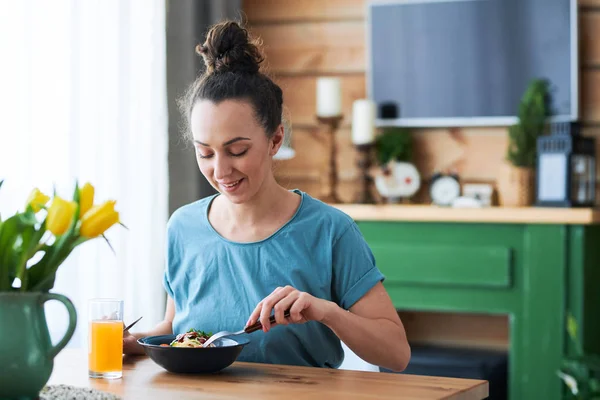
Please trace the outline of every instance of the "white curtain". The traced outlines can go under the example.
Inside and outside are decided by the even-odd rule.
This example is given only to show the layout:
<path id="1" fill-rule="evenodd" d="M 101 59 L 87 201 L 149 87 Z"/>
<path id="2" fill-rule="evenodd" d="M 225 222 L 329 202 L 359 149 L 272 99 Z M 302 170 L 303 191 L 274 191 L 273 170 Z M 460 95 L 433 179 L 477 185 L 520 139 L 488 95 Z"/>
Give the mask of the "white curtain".
<path id="1" fill-rule="evenodd" d="M 87 300 L 96 297 L 116 297 L 124 300 L 126 323 L 140 316 L 144 317 L 134 329 L 148 329 L 162 318 L 165 302 L 161 281 L 164 264 L 164 242 L 168 208 L 167 155 L 168 151 L 165 41 L 165 0 L 0 0 L 0 167 L 0 179 L 6 179 L 0 191 L 0 213 L 6 215 L 21 207 L 33 186 L 51 193 L 54 186 L 62 196 L 71 196 L 75 179 L 95 185 L 97 201 L 114 199 L 122 221 L 130 230 L 115 225 L 107 233 L 116 254 L 100 239 L 86 243 L 75 250 L 59 270 L 53 292 L 64 294 L 74 302 L 78 311 L 78 327 L 70 346 L 84 347 L 87 341 Z M 66 326 L 66 313 L 59 304 L 51 304 L 46 307 L 49 328 L 54 341 L 61 336 Z"/>

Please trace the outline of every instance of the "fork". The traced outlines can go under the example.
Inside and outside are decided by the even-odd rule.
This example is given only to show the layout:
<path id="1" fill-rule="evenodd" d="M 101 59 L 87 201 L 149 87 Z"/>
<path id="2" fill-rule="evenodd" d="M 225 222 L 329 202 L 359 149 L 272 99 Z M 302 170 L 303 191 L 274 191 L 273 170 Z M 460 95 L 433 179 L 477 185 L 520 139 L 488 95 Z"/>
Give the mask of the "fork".
<path id="1" fill-rule="evenodd" d="M 223 331 L 218 332 L 210 337 L 201 347 L 208 347 L 212 343 L 217 340 L 224 337 L 231 336 L 239 335 L 245 333 L 251 333 L 256 331 L 262 328 L 262 325 L 260 321 L 259 321 L 237 332 Z M 274 315 L 269 318 L 269 322 L 272 324 L 276 323 Z M 289 318 L 290 314 L 289 310 L 284 312 L 284 318 Z"/>

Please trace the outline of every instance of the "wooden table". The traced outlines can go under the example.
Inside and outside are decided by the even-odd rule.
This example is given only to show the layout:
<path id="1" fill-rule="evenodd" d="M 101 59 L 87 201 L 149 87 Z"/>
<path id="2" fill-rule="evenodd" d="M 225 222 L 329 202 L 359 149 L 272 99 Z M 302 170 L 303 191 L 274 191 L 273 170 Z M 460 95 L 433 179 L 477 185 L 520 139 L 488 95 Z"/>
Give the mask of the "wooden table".
<path id="1" fill-rule="evenodd" d="M 118 395 L 126 399 L 242 399 L 246 400 L 261 399 L 381 399 L 485 399 L 488 394 L 488 383 L 484 381 L 420 376 L 397 374 L 327 369 L 238 362 L 217 374 L 188 376 L 169 373 L 146 357 L 125 357 L 123 379 L 114 380 L 88 379 L 87 354 L 81 350 L 65 349 L 57 356 L 53 373 L 48 384 L 62 384 L 92 388 Z"/>

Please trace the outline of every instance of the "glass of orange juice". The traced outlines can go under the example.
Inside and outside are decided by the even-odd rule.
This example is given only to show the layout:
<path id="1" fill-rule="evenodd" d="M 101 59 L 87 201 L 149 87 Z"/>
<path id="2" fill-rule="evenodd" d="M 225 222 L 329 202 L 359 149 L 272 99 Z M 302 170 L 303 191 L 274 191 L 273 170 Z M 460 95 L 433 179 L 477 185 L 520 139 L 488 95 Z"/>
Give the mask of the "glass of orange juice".
<path id="1" fill-rule="evenodd" d="M 122 377 L 123 337 L 123 301 L 116 299 L 91 299 L 89 302 L 89 324 L 88 347 L 89 377 L 96 378 L 114 379 Z"/>

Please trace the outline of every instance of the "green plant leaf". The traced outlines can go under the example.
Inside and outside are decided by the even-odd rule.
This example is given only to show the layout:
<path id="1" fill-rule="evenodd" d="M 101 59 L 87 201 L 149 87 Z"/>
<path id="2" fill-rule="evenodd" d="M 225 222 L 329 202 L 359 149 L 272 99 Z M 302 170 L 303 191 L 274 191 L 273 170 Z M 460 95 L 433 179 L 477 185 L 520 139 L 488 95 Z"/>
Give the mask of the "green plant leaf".
<path id="1" fill-rule="evenodd" d="M 44 248 L 45 253 L 41 260 L 37 263 L 29 268 L 27 272 L 28 276 L 27 279 L 29 283 L 29 290 L 34 291 L 48 291 L 53 288 L 56 272 L 60 266 L 70 254 L 73 249 L 75 244 L 79 238 L 76 227 L 78 222 L 75 217 L 69 228 L 65 234 L 59 236 L 53 244 Z M 77 206 L 77 213 L 80 206 Z"/>
<path id="2" fill-rule="evenodd" d="M 585 368 L 590 371 L 596 373 L 600 376 L 600 356 L 593 354 L 588 354 L 584 355 L 565 358 L 564 361 L 572 364 L 576 364 L 582 368 Z"/>
<path id="3" fill-rule="evenodd" d="M 22 240 L 21 234 L 25 226 L 19 212 L 3 222 L 0 232 L 0 291 L 10 290 L 14 279 L 17 275 L 16 270 L 19 259 L 18 258 L 18 252 L 15 247 L 18 240 Z"/>
<path id="4" fill-rule="evenodd" d="M 576 396 L 579 392 L 579 384 L 577 378 L 571 374 L 567 372 L 559 371 L 558 375 L 560 378 L 565 384 L 569 390 L 570 390 L 571 394 Z"/>
<path id="5" fill-rule="evenodd" d="M 80 191 L 78 183 L 76 179 L 73 197 L 73 201 L 77 202 L 77 206 L 75 214 L 74 221 L 78 221 L 79 220 L 80 206 Z"/>
<path id="6" fill-rule="evenodd" d="M 104 234 L 101 235 L 102 237 L 106 242 L 113 253 L 114 254 L 116 255 L 116 253 L 113 248 L 108 239 Z"/>
<path id="7" fill-rule="evenodd" d="M 535 167 L 537 152 L 537 138 L 545 133 L 547 122 L 547 118 L 552 114 L 551 105 L 550 84 L 547 80 L 541 79 L 534 79 L 530 83 L 522 97 L 519 107 L 518 114 L 518 123 L 510 127 L 508 131 L 509 141 L 506 158 L 511 163 L 516 166 L 523 167 Z"/>
<path id="8" fill-rule="evenodd" d="M 577 331 L 578 329 L 576 320 L 572 314 L 567 315 L 567 330 L 571 339 L 576 340 L 577 340 Z"/>
<path id="9" fill-rule="evenodd" d="M 378 136 L 375 143 L 376 156 L 379 164 L 384 165 L 390 161 L 407 162 L 411 161 L 413 150 L 413 140 L 411 132 L 406 128 L 386 128 L 381 135 Z"/>
<path id="10" fill-rule="evenodd" d="M 591 378 L 589 382 L 589 386 L 592 393 L 596 395 L 600 395 L 600 380 L 595 378 Z"/>

